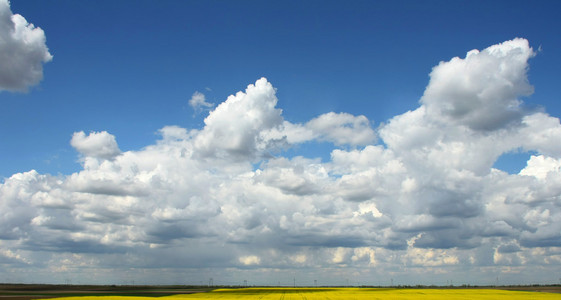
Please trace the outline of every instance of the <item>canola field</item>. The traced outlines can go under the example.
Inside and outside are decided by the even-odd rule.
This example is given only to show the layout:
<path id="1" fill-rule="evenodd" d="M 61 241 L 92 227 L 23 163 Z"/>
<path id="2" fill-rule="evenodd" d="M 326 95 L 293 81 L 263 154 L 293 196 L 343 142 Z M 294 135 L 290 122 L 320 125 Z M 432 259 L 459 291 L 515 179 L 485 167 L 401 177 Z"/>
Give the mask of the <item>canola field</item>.
<path id="1" fill-rule="evenodd" d="M 484 299 L 521 299 L 561 299 L 561 294 L 537 292 L 512 291 L 489 289 L 402 289 L 380 288 L 242 288 L 240 289 L 219 289 L 205 293 L 185 294 L 161 297 L 156 298 L 159 300 L 222 299 L 222 300 L 237 299 L 288 300 L 304 299 L 309 300 L 316 300 L 327 299 L 331 300 L 344 299 L 354 299 L 358 300 L 375 299 Z M 154 300 L 155 298 L 149 297 L 114 296 L 83 296 L 79 297 L 73 297 L 55 298 L 58 300 Z"/>

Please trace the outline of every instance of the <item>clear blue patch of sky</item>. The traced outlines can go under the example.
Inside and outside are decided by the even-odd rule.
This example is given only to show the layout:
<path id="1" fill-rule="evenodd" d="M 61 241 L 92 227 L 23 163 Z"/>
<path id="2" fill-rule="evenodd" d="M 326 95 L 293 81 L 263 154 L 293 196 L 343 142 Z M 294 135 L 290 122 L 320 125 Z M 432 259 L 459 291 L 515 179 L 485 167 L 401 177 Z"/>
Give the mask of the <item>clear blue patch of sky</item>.
<path id="1" fill-rule="evenodd" d="M 526 152 L 519 150 L 503 153 L 494 163 L 493 168 L 501 170 L 506 172 L 510 174 L 518 174 L 521 170 L 527 166 L 527 162 L 532 155 L 536 155 L 537 153 L 533 151 Z"/>

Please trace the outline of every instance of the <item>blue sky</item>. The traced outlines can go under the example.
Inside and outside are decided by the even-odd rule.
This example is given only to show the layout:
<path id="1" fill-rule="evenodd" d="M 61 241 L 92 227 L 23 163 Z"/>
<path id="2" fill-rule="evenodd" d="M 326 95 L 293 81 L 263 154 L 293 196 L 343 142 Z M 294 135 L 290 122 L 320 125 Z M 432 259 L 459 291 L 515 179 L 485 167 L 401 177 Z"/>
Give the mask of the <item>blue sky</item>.
<path id="1" fill-rule="evenodd" d="M 260 77 L 267 77 L 278 89 L 281 107 L 287 120 L 300 122 L 329 111 L 364 114 L 376 125 L 415 107 L 428 81 L 428 73 L 438 62 L 517 37 L 527 38 L 533 47 L 544 49 L 531 62 L 529 77 L 537 91 L 527 102 L 544 106 L 553 116 L 561 113 L 556 97 L 550 96 L 559 82 L 561 40 L 555 0 L 532 3 L 521 1 L 494 2 L 462 1 L 358 1 L 344 4 L 334 1 L 293 1 L 272 3 L 252 1 L 212 1 L 206 2 L 176 1 L 60 1 L 55 3 L 40 1 L 14 1 L 11 9 L 45 31 L 53 61 L 45 65 L 44 78 L 40 85 L 23 94 L 1 93 L 3 101 L 0 156 L 2 160 L 0 175 L 7 177 L 14 173 L 33 169 L 54 174 L 79 170 L 75 153 L 67 142 L 74 131 L 108 131 L 116 135 L 123 150 L 138 149 L 154 141 L 156 130 L 168 124 L 194 128 L 201 126 L 204 114 L 195 114 L 186 102 L 195 91 L 203 91 L 211 102 L 218 103 Z"/>
<path id="2" fill-rule="evenodd" d="M 561 263 L 561 161 L 558 89 L 561 82 L 561 24 L 558 1 L 174 1 L 23 1 L 1 2 L 1 37 L 10 36 L 0 46 L 0 195 L 0 250 L 0 281 L 61 283 L 72 277 L 74 283 L 200 283 L 200 277 L 213 277 L 216 284 L 237 284 L 241 277 L 258 284 L 289 283 L 296 276 L 309 283 L 342 284 L 337 278 L 365 278 L 372 284 L 390 284 L 379 279 L 392 275 L 397 284 L 443 284 L 450 279 L 457 283 L 492 284 L 499 275 L 502 283 L 552 283 L 546 272 L 557 272 Z M 22 29 L 28 40 L 13 33 L 17 17 L 17 13 L 31 24 Z"/>

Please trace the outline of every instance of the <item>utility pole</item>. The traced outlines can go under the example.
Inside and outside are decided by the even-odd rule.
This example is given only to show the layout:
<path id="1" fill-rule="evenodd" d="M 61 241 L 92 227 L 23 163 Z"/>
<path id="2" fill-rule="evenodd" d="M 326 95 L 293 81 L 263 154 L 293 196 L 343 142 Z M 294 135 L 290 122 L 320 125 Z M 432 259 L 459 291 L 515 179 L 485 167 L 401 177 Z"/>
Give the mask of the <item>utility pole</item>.
<path id="1" fill-rule="evenodd" d="M 317 280 L 314 280 L 314 285 L 317 289 Z"/>
<path id="2" fill-rule="evenodd" d="M 293 279 L 294 284 L 293 286 L 295 289 L 295 276 Z"/>

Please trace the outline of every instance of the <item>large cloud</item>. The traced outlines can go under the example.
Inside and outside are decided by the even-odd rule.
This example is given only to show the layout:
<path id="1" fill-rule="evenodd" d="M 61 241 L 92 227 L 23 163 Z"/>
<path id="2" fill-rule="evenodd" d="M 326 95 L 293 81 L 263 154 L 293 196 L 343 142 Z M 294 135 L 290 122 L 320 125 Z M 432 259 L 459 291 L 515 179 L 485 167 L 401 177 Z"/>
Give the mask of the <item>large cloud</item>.
<path id="1" fill-rule="evenodd" d="M 431 79 L 420 102 L 426 106 L 429 115 L 433 118 L 444 118 L 446 122 L 465 125 L 474 130 L 495 130 L 513 124 L 519 123 L 523 112 L 519 96 L 527 96 L 533 92 L 533 87 L 528 83 L 526 73 L 528 66 L 528 59 L 535 54 L 529 46 L 528 41 L 523 39 L 516 39 L 499 44 L 494 45 L 482 51 L 475 50 L 469 51 L 464 59 L 456 57 L 447 62 L 442 62 L 432 70 L 430 75 Z"/>
<path id="2" fill-rule="evenodd" d="M 306 270 L 319 278 L 328 274 L 414 274 L 426 272 L 462 279 L 465 269 L 495 279 L 494 270 L 538 274 L 536 269 L 556 271 L 561 263 L 561 187 L 561 151 L 557 142 L 561 137 L 560 120 L 543 112 L 526 111 L 520 97 L 532 92 L 527 80 L 528 61 L 534 54 L 526 40 L 516 39 L 479 51 L 470 51 L 465 59 L 454 58 L 435 67 L 419 107 L 389 120 L 377 131 L 382 143 L 375 146 L 376 135 L 367 118 L 343 113 L 326 113 L 300 125 L 283 119 L 273 86 L 264 77 L 211 110 L 203 128 L 190 130 L 176 126 L 163 127 L 159 141 L 138 151 L 120 152 L 115 137 L 107 132 L 75 133 L 70 143 L 82 154 L 83 170 L 67 176 L 42 175 L 35 171 L 15 174 L 0 185 L 0 263 L 6 271 L 27 268 L 64 275 L 70 265 L 78 272 L 122 272 L 120 268 L 166 269 L 185 268 L 193 270 L 221 268 L 221 275 L 252 271 L 255 279 L 264 270 Z M 501 154 L 521 149 L 535 152 L 520 174 L 509 174 L 491 167 Z M 332 145 L 330 161 L 298 156 L 285 158 L 281 149 L 305 142 Z"/>
<path id="3" fill-rule="evenodd" d="M 0 0 L 0 90 L 17 91 L 25 91 L 31 86 L 36 85 L 43 77 L 43 64 L 52 60 L 52 55 L 50 54 L 46 45 L 46 38 L 43 30 L 27 22 L 25 18 L 18 14 L 12 14 L 8 0 Z"/>
<path id="4" fill-rule="evenodd" d="M 269 147 L 269 141 L 262 138 L 259 133 L 282 124 L 281 110 L 276 108 L 277 100 L 274 87 L 263 77 L 254 84 L 248 86 L 245 93 L 239 92 L 235 95 L 230 96 L 227 100 L 216 107 L 205 120 L 205 127 L 195 139 L 195 146 L 197 153 L 203 157 L 207 157 L 244 160 L 263 155 Z"/>

